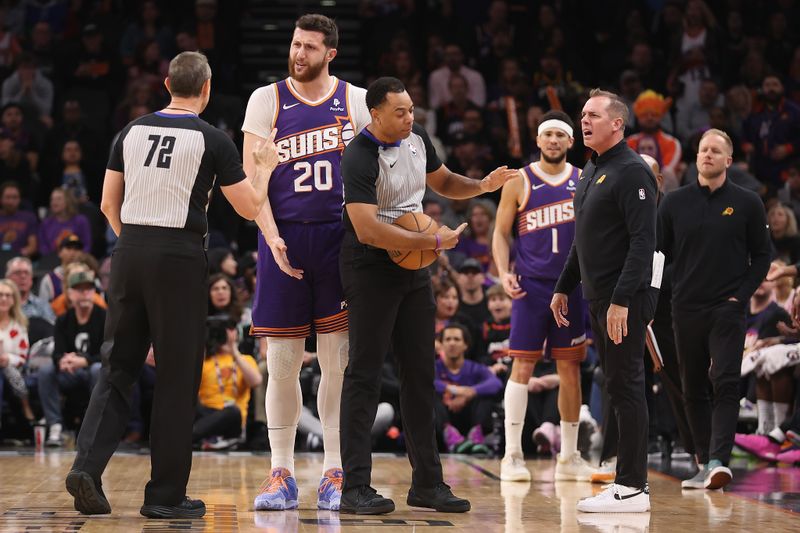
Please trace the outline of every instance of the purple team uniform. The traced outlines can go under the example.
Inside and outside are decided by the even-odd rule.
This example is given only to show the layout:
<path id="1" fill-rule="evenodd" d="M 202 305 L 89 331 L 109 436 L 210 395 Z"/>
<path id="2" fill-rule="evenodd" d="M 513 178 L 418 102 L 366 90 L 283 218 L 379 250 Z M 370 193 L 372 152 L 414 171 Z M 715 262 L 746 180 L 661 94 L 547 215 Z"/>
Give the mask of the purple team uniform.
<path id="1" fill-rule="evenodd" d="M 257 280 L 254 297 L 252 335 L 257 336 L 304 338 L 315 332 L 321 334 L 347 330 L 347 312 L 339 275 L 339 252 L 344 231 L 341 220 L 343 196 L 340 162 L 343 149 L 354 133 L 347 94 L 347 83 L 337 79 L 337 86 L 328 99 L 312 105 L 297 97 L 284 79 L 277 83 L 277 102 L 273 127 L 277 129 L 276 145 L 278 150 L 279 162 L 271 177 L 268 191 L 270 204 L 280 235 L 286 243 L 288 259 L 292 266 L 304 271 L 301 281 L 283 273 L 276 263 L 263 235 L 259 232 L 258 249 Z"/>
<path id="2" fill-rule="evenodd" d="M 580 178 L 580 169 L 574 167 L 564 180 L 556 185 L 551 185 L 536 174 L 532 164 L 523 168 L 524 177 L 525 199 L 518 210 L 517 227 L 519 236 L 516 245 L 516 256 L 515 269 L 521 289 L 527 293 L 526 297 L 512 301 L 512 308 L 509 356 L 537 360 L 542 358 L 546 342 L 550 357 L 555 360 L 582 360 L 585 356 L 585 340 L 584 305 L 580 286 L 569 297 L 568 327 L 557 327 L 550 308 L 553 291 L 564 265 L 574 238 L 575 230 L 573 199 L 575 189 Z"/>

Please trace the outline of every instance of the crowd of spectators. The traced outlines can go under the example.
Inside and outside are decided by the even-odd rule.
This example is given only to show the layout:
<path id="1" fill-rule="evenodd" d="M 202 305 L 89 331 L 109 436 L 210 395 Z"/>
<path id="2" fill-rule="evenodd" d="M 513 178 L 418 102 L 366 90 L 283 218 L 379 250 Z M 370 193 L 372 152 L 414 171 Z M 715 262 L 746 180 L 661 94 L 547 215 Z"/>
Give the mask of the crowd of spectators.
<path id="1" fill-rule="evenodd" d="M 768 210 L 775 257 L 792 264 L 800 259 L 800 36 L 789 21 L 800 20 L 800 1 L 662 0 L 603 2 L 495 0 L 429 2 L 362 0 L 358 8 L 363 83 L 387 74 L 402 79 L 415 103 L 415 119 L 426 128 L 442 160 L 454 171 L 479 179 L 499 165 L 518 167 L 539 159 L 535 139 L 540 118 L 550 109 L 562 109 L 578 123 L 581 108 L 593 86 L 614 90 L 626 100 L 631 111 L 625 134 L 630 147 L 659 161 L 668 191 L 696 179 L 695 156 L 700 135 L 711 127 L 725 130 L 735 142 L 731 180 L 760 193 Z M 186 49 L 207 53 L 214 73 L 214 97 L 203 117 L 239 141 L 241 116 L 246 95 L 240 90 L 239 27 L 245 5 L 207 0 L 117 2 L 113 1 L 19 0 L 0 2 L 0 250 L 8 281 L 0 281 L 0 406 L 0 437 L 28 438 L 27 426 L 45 420 L 50 445 L 63 444 L 63 430 L 77 428 L 99 365 L 104 301 L 114 237 L 98 209 L 107 155 L 116 133 L 130 120 L 161 108 L 169 99 L 162 83 L 170 57 Z M 432 266 L 436 301 L 440 439 L 443 450 L 496 454 L 502 432 L 502 389 L 511 365 L 506 353 L 511 302 L 498 285 L 490 243 L 498 193 L 472 201 L 450 201 L 429 192 L 423 211 L 450 227 L 469 223 L 460 244 Z M 216 194 L 210 206 L 209 315 L 224 315 L 231 336 L 213 346 L 206 361 L 195 435 L 198 446 L 213 450 L 248 443 L 255 449 L 266 448 L 264 344 L 248 335 L 255 280 L 255 228 L 242 223 Z M 551 453 L 558 450 L 557 376 L 553 365 L 540 364 L 530 382 L 525 450 Z M 402 449 L 402 424 L 393 365 L 388 362 L 384 371 L 381 404 L 373 433 L 378 447 Z M 318 449 L 321 440 L 314 395 L 320 378 L 313 339 L 308 339 L 302 379 L 305 406 L 300 426 L 307 449 Z M 145 441 L 155 357 L 151 352 L 136 391 L 126 443 Z M 676 439 L 668 409 L 650 409 L 662 417 L 651 425 L 652 444 Z M 577 127 L 569 162 L 582 167 L 589 155 Z M 585 404 L 592 398 L 592 351 L 583 367 Z M 784 283 L 769 294 L 779 303 L 792 301 L 793 285 Z M 581 417 L 591 431 L 594 422 L 586 407 Z M 755 405 L 753 386 L 747 394 Z"/>

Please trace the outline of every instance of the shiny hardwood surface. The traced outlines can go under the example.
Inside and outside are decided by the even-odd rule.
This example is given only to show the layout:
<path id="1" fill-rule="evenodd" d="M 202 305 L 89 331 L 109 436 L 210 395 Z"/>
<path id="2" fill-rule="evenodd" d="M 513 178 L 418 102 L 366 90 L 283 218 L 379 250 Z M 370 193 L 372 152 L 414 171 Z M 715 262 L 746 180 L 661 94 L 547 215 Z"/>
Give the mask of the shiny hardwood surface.
<path id="1" fill-rule="evenodd" d="M 150 463 L 147 455 L 115 455 L 102 482 L 113 509 L 111 516 L 85 517 L 73 510 L 71 499 L 64 489 L 64 478 L 72 463 L 73 452 L 46 452 L 36 454 L 0 453 L 0 532 L 43 531 L 117 532 L 129 531 L 298 532 L 338 533 L 376 531 L 389 533 L 398 531 L 443 532 L 449 531 L 498 532 L 556 531 L 695 532 L 716 530 L 735 531 L 800 531 L 800 516 L 773 506 L 729 493 L 681 490 L 676 479 L 651 471 L 650 480 L 652 513 L 637 515 L 589 515 L 575 512 L 575 501 L 601 489 L 587 483 L 552 482 L 554 461 L 536 460 L 527 462 L 534 476 L 532 483 L 500 483 L 499 461 L 457 456 L 442 456 L 446 479 L 456 494 L 472 499 L 473 512 L 462 514 L 445 514 L 410 508 L 404 502 L 410 479 L 410 467 L 405 456 L 375 455 L 372 484 L 384 495 L 394 499 L 398 509 L 392 514 L 375 517 L 360 517 L 316 510 L 316 489 L 321 469 L 321 454 L 298 454 L 296 471 L 300 493 L 300 510 L 288 512 L 253 512 L 252 500 L 268 470 L 268 455 L 196 453 L 188 495 L 205 500 L 209 511 L 203 520 L 164 521 L 146 520 L 138 514 Z"/>

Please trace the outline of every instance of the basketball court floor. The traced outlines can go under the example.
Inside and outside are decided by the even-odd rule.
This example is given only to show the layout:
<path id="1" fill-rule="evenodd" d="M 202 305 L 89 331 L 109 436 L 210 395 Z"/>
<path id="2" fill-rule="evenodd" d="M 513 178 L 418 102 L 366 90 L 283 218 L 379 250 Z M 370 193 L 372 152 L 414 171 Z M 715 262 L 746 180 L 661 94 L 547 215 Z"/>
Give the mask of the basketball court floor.
<path id="1" fill-rule="evenodd" d="M 472 512 L 464 514 L 445 514 L 407 507 L 405 497 L 410 481 L 410 467 L 405 456 L 375 455 L 372 484 L 384 495 L 394 499 L 398 509 L 390 515 L 363 517 L 316 510 L 316 489 L 321 468 L 321 454 L 298 454 L 296 475 L 300 489 L 300 509 L 288 512 L 253 512 L 252 501 L 268 469 L 268 455 L 245 452 L 217 453 L 195 453 L 188 495 L 205 500 L 208 510 L 204 520 L 147 520 L 139 515 L 144 485 L 149 476 L 149 458 L 142 454 L 117 454 L 112 460 L 102 482 L 112 507 L 112 515 L 86 518 L 72 509 L 72 500 L 64 489 L 64 478 L 71 465 L 75 452 L 61 451 L 38 452 L 11 450 L 0 452 L 0 532 L 168 532 L 172 531 L 326 533 L 365 532 L 432 532 L 467 531 L 474 533 L 559 531 L 646 532 L 760 531 L 765 532 L 800 531 L 800 468 L 774 467 L 738 460 L 730 492 L 682 491 L 677 476 L 683 476 L 688 464 L 677 464 L 665 473 L 650 469 L 651 514 L 595 515 L 575 512 L 576 500 L 600 490 L 600 486 L 583 483 L 552 482 L 554 461 L 541 459 L 528 461 L 534 480 L 529 483 L 508 483 L 499 481 L 499 460 L 449 455 L 442 456 L 446 480 L 457 494 L 472 499 Z"/>

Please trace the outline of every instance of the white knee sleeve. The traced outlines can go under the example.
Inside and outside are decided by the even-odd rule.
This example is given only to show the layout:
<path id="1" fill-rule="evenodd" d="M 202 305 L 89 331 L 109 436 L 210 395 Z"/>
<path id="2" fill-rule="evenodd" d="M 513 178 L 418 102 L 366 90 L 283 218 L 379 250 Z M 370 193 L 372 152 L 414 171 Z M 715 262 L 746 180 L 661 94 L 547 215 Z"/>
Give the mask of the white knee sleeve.
<path id="1" fill-rule="evenodd" d="M 349 358 L 349 341 L 348 332 L 335 332 L 337 333 L 321 334 L 317 336 L 317 356 L 323 375 L 328 372 L 342 376 L 347 366 Z"/>
<path id="2" fill-rule="evenodd" d="M 344 372 L 347 366 L 349 345 L 347 331 L 318 335 L 317 350 L 317 356 L 322 374 L 318 391 L 317 406 L 323 429 L 324 457 L 323 472 L 331 468 L 341 468 L 339 432 L 339 422 L 342 385 Z"/>
<path id="3" fill-rule="evenodd" d="M 267 363 L 269 378 L 280 381 L 291 379 L 298 379 L 302 361 L 304 345 L 304 339 L 294 339 L 274 338 L 268 339 L 267 356 Z"/>
<path id="4" fill-rule="evenodd" d="M 284 467 L 294 472 L 294 461 L 293 454 L 295 438 L 302 405 L 302 396 L 299 381 L 299 375 L 302 362 L 304 339 L 287 339 L 271 337 L 268 341 L 267 354 L 268 381 L 265 402 L 271 451 L 272 468 Z"/>

